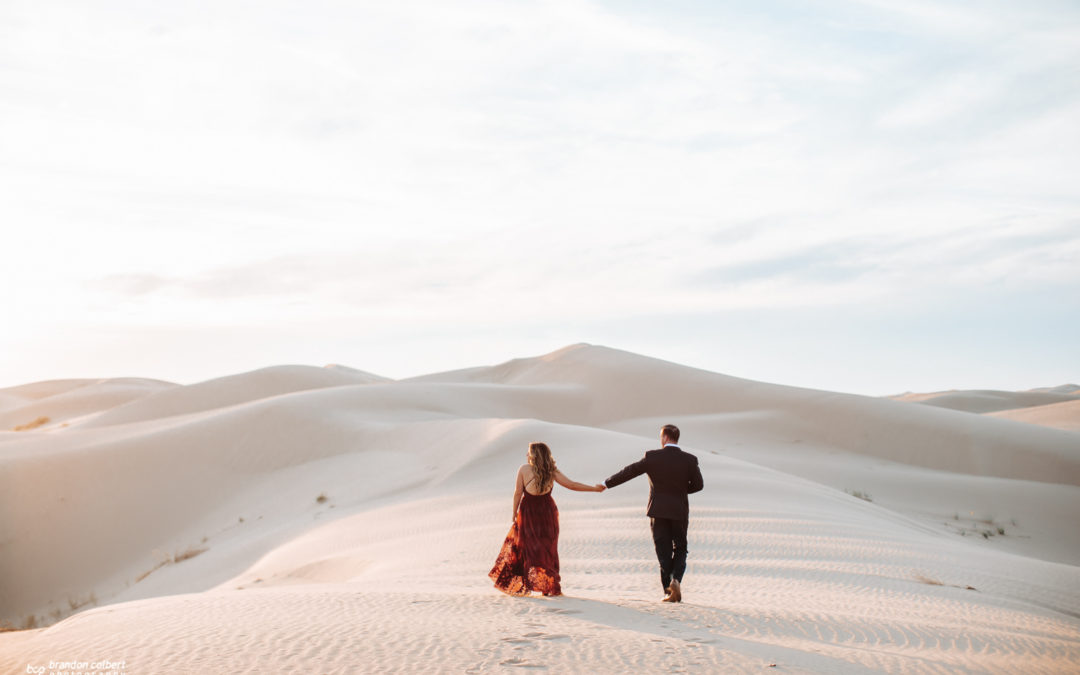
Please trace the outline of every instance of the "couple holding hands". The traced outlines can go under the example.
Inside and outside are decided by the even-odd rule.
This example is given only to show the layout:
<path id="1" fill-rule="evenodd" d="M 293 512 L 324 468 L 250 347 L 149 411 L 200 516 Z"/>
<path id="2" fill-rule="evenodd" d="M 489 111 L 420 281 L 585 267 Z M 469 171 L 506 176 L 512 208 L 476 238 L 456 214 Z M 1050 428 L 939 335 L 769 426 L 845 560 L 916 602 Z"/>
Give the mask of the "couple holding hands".
<path id="1" fill-rule="evenodd" d="M 546 596 L 561 595 L 558 550 L 559 525 L 557 508 L 551 495 L 555 482 L 570 490 L 601 492 L 644 474 L 650 479 L 650 493 L 647 511 L 665 593 L 664 602 L 681 602 L 681 582 L 685 571 L 687 554 L 688 494 L 703 490 L 703 480 L 696 456 L 683 451 L 678 445 L 680 431 L 673 425 L 665 425 L 661 430 L 661 449 L 647 451 L 640 461 L 631 464 L 599 484 L 592 486 L 572 481 L 559 471 L 547 445 L 543 443 L 530 443 L 527 462 L 518 469 L 514 495 L 514 521 L 489 576 L 497 588 L 511 595 L 527 595 L 535 590 Z"/>

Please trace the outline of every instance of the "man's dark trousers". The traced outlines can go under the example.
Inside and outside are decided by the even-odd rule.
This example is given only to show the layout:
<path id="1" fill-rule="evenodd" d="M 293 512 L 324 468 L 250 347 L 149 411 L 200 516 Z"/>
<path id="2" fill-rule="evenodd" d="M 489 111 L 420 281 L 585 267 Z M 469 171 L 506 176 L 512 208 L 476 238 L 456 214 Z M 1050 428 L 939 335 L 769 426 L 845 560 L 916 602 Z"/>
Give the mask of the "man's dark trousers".
<path id="1" fill-rule="evenodd" d="M 673 578 L 681 583 L 686 568 L 687 552 L 687 538 L 688 520 L 663 518 L 651 518 L 650 522 L 655 549 L 660 568 L 663 588 L 666 592 Z"/>

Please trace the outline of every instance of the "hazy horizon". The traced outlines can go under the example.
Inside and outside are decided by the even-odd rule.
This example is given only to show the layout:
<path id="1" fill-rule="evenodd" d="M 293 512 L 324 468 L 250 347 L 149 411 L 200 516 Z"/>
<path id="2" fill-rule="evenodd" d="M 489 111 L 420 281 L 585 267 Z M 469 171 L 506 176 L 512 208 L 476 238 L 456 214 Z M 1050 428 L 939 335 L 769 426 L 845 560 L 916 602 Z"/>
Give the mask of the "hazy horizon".
<path id="1" fill-rule="evenodd" d="M 208 380 L 235 375 L 265 368 L 294 365 L 317 367 L 344 366 L 394 380 L 405 380 L 415 377 L 478 367 L 495 366 L 512 359 L 480 363 L 470 363 L 443 369 L 394 375 L 369 369 L 357 364 L 337 362 L 315 363 L 286 362 L 271 364 L 233 372 L 222 372 L 194 378 L 180 378 L 158 377 L 135 374 L 96 377 L 90 376 L 85 379 L 102 379 L 130 377 L 163 380 L 182 385 L 189 385 Z M 962 390 L 1003 390 L 999 387 L 952 387 L 940 389 L 909 389 L 886 392 L 847 392 L 843 390 L 814 386 L 810 384 L 768 380 L 764 380 L 732 372 L 721 372 L 721 374 L 774 384 L 883 397 L 911 393 L 931 393 L 937 391 Z M 1008 391 L 1023 391 L 1071 385 L 1077 386 L 1075 381 L 1054 382 L 1013 389 L 1004 389 Z M 590 343 L 574 343 L 555 348 L 543 353 L 520 355 L 512 358 L 535 358 L 581 344 Z M 0 382 L 0 389 L 37 382 L 61 379 L 84 379 L 80 377 L 65 377 L 6 384 Z M 712 370 L 692 363 L 683 363 L 648 354 L 638 354 L 647 358 L 655 358 L 705 370 Z M 591 345 L 593 346 L 620 349 L 611 345 Z"/>

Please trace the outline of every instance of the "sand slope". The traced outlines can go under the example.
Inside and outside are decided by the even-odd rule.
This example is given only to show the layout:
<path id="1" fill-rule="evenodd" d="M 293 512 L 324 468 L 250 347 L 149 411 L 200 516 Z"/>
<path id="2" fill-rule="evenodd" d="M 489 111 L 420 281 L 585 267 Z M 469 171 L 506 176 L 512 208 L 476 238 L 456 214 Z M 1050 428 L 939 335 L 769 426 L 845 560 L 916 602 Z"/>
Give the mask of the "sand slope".
<path id="1" fill-rule="evenodd" d="M 989 416 L 1070 431 L 1080 431 L 1080 400 L 1076 400 L 1025 408 L 988 413 Z"/>
<path id="2" fill-rule="evenodd" d="M 1080 396 L 1080 385 L 1072 384 L 1071 383 L 1052 387 L 1036 388 L 1029 391 L 1036 392 L 1046 392 L 1062 394 L 1067 394 L 1075 396 Z"/>
<path id="3" fill-rule="evenodd" d="M 384 378 L 359 371 L 331 367 L 323 368 L 293 365 L 269 367 L 237 375 L 222 377 L 177 389 L 167 390 L 112 411 L 87 422 L 83 426 L 108 426 L 211 410 L 291 392 L 384 381 Z"/>
<path id="4" fill-rule="evenodd" d="M 890 398 L 897 400 L 922 403 L 921 404 L 975 413 L 985 413 L 1046 405 L 1055 403 L 1077 401 L 1075 394 L 1062 391 L 1062 387 L 1041 391 L 1036 390 L 1015 392 L 994 390 L 969 390 L 918 394 L 913 392 Z"/>
<path id="5" fill-rule="evenodd" d="M 1065 672 L 1080 661 L 1080 547 L 1074 521 L 1080 512 L 1080 433 L 926 406 L 741 380 L 601 347 L 576 345 L 545 356 L 396 382 L 338 368 L 281 367 L 147 393 L 62 429 L 5 433 L 0 452 L 0 621 L 47 623 L 84 609 L 46 629 L 0 634 L 0 672 L 61 658 L 125 659 L 129 672 L 283 671 L 338 672 L 473 672 L 519 667 L 581 672 L 757 670 L 774 664 L 793 672 Z M 641 479 L 602 494 L 555 493 L 563 517 L 560 547 L 567 598 L 512 599 L 495 592 L 485 576 L 509 524 L 513 474 L 531 440 L 548 441 L 565 473 L 580 481 L 599 481 L 653 446 L 660 420 L 681 424 L 685 448 L 700 457 L 707 490 L 692 497 L 691 553 L 683 606 L 662 605 L 644 510 L 647 483 Z M 844 488 L 871 492 L 872 503 L 844 493 Z"/>
<path id="6" fill-rule="evenodd" d="M 1035 389 L 1019 392 L 979 390 L 941 392 L 923 394 L 909 393 L 889 398 L 896 400 L 921 403 L 928 405 L 981 414 L 1001 419 L 1007 419 L 1067 431 L 1080 431 L 1080 386 L 1067 384 L 1053 387 Z"/>
<path id="7" fill-rule="evenodd" d="M 63 380 L 42 382 L 0 390 L 0 430 L 12 430 L 19 426 L 29 424 L 42 417 L 48 418 L 47 422 L 37 428 L 55 428 L 85 416 L 104 411 L 177 386 L 171 383 L 156 380 L 133 378 L 113 378 L 98 380 Z"/>

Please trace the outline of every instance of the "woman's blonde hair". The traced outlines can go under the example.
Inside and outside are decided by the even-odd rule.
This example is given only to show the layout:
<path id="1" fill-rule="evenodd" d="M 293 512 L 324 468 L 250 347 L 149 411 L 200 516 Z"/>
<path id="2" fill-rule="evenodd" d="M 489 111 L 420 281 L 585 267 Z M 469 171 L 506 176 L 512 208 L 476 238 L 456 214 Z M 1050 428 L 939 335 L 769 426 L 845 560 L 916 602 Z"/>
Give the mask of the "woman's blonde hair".
<path id="1" fill-rule="evenodd" d="M 537 442 L 530 444 L 529 464 L 533 469 L 536 481 L 540 492 L 545 492 L 548 487 L 553 482 L 556 470 L 556 465 L 549 448 L 545 443 Z"/>

